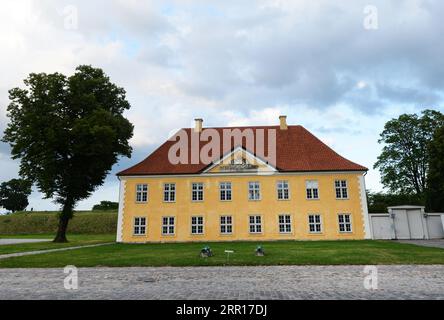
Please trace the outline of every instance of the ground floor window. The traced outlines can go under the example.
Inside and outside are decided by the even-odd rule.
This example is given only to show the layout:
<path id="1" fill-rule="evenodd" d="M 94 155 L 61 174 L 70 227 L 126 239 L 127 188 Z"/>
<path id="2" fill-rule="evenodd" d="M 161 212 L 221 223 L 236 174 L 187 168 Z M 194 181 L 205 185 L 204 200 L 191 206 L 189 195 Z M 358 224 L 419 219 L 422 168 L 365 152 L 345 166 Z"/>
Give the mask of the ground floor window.
<path id="1" fill-rule="evenodd" d="M 261 216 L 257 215 L 255 216 L 250 216 L 249 219 L 249 227 L 250 233 L 262 233 L 262 227 L 261 220 Z"/>
<path id="2" fill-rule="evenodd" d="M 342 232 L 352 232 L 351 218 L 350 214 L 339 214 L 338 217 L 339 227 L 339 231 Z"/>
<path id="3" fill-rule="evenodd" d="M 135 217 L 134 220 L 134 235 L 145 235 L 146 233 L 146 217 Z"/>
<path id="4" fill-rule="evenodd" d="M 175 217 L 163 217 L 162 220 L 162 234 L 165 235 L 174 235 L 175 231 Z"/>
<path id="5" fill-rule="evenodd" d="M 203 234 L 204 230 L 204 218 L 201 216 L 193 216 L 191 219 L 191 233 L 194 234 Z"/>
<path id="6" fill-rule="evenodd" d="M 220 219 L 220 230 L 221 234 L 231 234 L 232 232 L 232 216 L 221 216 Z"/>
<path id="7" fill-rule="evenodd" d="M 321 233 L 322 231 L 321 216 L 316 214 L 312 214 L 314 215 L 309 215 L 309 229 L 310 233 Z"/>
<path id="8" fill-rule="evenodd" d="M 279 215 L 279 232 L 282 233 L 290 233 L 292 232 L 291 223 L 291 216 L 289 215 Z"/>

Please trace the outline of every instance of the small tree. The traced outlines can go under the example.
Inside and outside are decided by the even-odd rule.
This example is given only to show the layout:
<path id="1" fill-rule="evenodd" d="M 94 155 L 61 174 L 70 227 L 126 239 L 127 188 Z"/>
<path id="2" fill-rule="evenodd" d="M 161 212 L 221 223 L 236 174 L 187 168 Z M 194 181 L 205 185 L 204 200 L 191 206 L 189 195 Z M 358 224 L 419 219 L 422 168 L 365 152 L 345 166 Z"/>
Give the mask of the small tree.
<path id="1" fill-rule="evenodd" d="M 13 213 L 17 211 L 25 210 L 28 205 L 28 198 L 31 193 L 31 185 L 28 181 L 21 179 L 13 179 L 7 182 L 3 182 L 0 186 L 0 205 L 4 208 Z"/>
<path id="2" fill-rule="evenodd" d="M 102 70 L 87 66 L 79 66 L 74 75 L 67 77 L 59 73 L 49 74 L 32 74 L 24 81 L 26 89 L 16 88 L 9 91 L 11 102 L 8 107 L 9 122 L 3 140 L 11 145 L 13 159 L 20 159 L 20 175 L 36 184 L 38 188 L 47 198 L 51 198 L 62 207 L 57 233 L 54 242 L 67 242 L 66 233 L 69 221 L 73 215 L 73 209 L 78 201 L 86 198 L 100 185 L 119 156 L 131 156 L 131 148 L 128 142 L 133 133 L 133 125 L 121 114 L 130 107 L 125 97 L 125 90 L 112 83 Z"/>
<path id="3" fill-rule="evenodd" d="M 382 184 L 389 189 L 392 193 L 424 195 L 426 188 L 426 178 L 429 162 L 429 155 L 428 146 L 437 127 L 444 125 L 444 115 L 438 111 L 430 110 L 426 110 L 422 112 L 422 118 L 415 114 L 403 114 L 397 119 L 392 119 L 386 123 L 379 142 L 385 144 L 382 152 L 373 168 L 380 170 Z"/>
<path id="4" fill-rule="evenodd" d="M 104 210 L 104 211 L 111 210 L 117 210 L 118 208 L 118 204 L 117 202 L 105 201 L 101 201 L 100 204 L 98 204 L 94 205 L 92 209 L 93 211 Z"/>
<path id="5" fill-rule="evenodd" d="M 429 146 L 430 161 L 429 162 L 429 170 L 427 178 L 428 185 L 427 192 L 427 207 L 431 210 L 437 212 L 444 212 L 444 126 L 437 129 L 431 142 Z"/>

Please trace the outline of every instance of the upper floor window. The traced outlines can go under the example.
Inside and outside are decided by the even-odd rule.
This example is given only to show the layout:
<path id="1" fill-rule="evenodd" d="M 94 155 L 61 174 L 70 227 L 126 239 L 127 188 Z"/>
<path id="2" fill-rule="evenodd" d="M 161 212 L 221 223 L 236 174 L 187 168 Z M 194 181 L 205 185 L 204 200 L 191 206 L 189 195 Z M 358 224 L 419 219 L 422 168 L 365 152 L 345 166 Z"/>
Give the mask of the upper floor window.
<path id="1" fill-rule="evenodd" d="M 291 216 L 289 215 L 279 215 L 279 232 L 282 233 L 290 233 L 292 232 L 291 223 Z"/>
<path id="2" fill-rule="evenodd" d="M 192 183 L 192 201 L 203 201 L 204 197 L 204 184 L 202 183 Z"/>
<path id="3" fill-rule="evenodd" d="M 136 187 L 136 202 L 147 202 L 148 198 L 148 185 L 146 184 L 137 184 Z"/>
<path id="4" fill-rule="evenodd" d="M 288 200 L 289 198 L 289 185 L 288 181 L 278 181 L 277 184 L 277 194 L 278 200 Z"/>
<path id="5" fill-rule="evenodd" d="M 232 218 L 232 216 L 221 216 L 220 219 L 220 233 L 223 234 L 231 234 L 233 229 Z"/>
<path id="6" fill-rule="evenodd" d="M 339 227 L 339 231 L 342 232 L 352 232 L 351 215 L 349 214 L 339 214 L 338 217 Z"/>
<path id="7" fill-rule="evenodd" d="M 312 214 L 314 215 L 309 215 L 309 229 L 310 233 L 321 233 L 322 231 L 321 216 L 317 214 Z"/>
<path id="8" fill-rule="evenodd" d="M 306 181 L 306 195 L 307 199 L 319 199 L 319 188 L 318 181 L 316 180 L 308 180 L 310 181 Z"/>
<path id="9" fill-rule="evenodd" d="M 339 199 L 347 199 L 348 197 L 348 192 L 347 181 L 345 180 L 336 180 L 335 182 L 335 186 L 336 198 Z"/>
<path id="10" fill-rule="evenodd" d="M 135 217 L 134 220 L 134 235 L 145 235 L 146 233 L 146 217 Z"/>
<path id="11" fill-rule="evenodd" d="M 167 202 L 175 202 L 176 196 L 175 198 L 176 192 L 176 187 L 175 183 L 165 183 L 164 186 L 164 201 Z"/>
<path id="12" fill-rule="evenodd" d="M 249 182 L 248 187 L 249 185 L 249 200 L 260 200 L 260 183 L 258 182 Z"/>
<path id="13" fill-rule="evenodd" d="M 191 219 L 191 233 L 194 234 L 203 234 L 204 232 L 204 218 L 201 216 L 193 216 Z"/>
<path id="14" fill-rule="evenodd" d="M 231 182 L 222 182 L 219 184 L 220 192 L 220 200 L 223 201 L 231 201 L 232 199 L 232 187 Z"/>
<path id="15" fill-rule="evenodd" d="M 258 216 L 249 216 L 249 227 L 250 233 L 262 233 L 262 227 L 261 220 L 261 216 L 257 215 Z"/>
<path id="16" fill-rule="evenodd" d="M 175 233 L 175 217 L 169 216 L 171 217 L 162 217 L 162 235 L 174 235 Z"/>

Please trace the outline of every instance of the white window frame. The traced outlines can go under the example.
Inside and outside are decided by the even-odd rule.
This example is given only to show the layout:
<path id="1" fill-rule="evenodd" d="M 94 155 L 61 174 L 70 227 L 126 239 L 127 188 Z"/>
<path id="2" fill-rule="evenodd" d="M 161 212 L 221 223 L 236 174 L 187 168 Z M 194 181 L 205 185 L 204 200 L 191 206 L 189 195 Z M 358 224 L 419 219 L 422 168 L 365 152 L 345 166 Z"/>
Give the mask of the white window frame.
<path id="1" fill-rule="evenodd" d="M 338 179 L 334 181 L 336 199 L 349 199 L 348 182 L 347 180 L 339 179 Z M 339 194 L 339 198 L 338 196 Z"/>
<path id="2" fill-rule="evenodd" d="M 322 216 L 319 214 L 309 214 L 308 217 L 308 221 L 309 233 L 314 234 L 321 234 L 323 229 L 322 222 Z M 311 226 L 315 227 L 314 228 L 314 231 L 311 230 Z M 311 221 L 311 217 L 313 217 L 313 221 Z M 317 227 L 319 227 L 319 231 L 318 229 Z M 317 219 L 318 218 L 320 219 Z"/>
<path id="3" fill-rule="evenodd" d="M 262 234 L 263 232 L 262 220 L 262 216 L 260 215 L 249 215 L 248 220 L 249 218 L 249 233 L 252 234 Z M 253 217 L 253 222 L 252 220 Z"/>
<path id="4" fill-rule="evenodd" d="M 277 199 L 282 201 L 286 200 L 290 200 L 290 188 L 289 181 L 287 180 L 280 180 L 276 182 L 277 195 Z"/>
<path id="5" fill-rule="evenodd" d="M 193 182 L 192 185 L 192 191 L 191 198 L 192 202 L 203 202 L 204 200 L 204 183 L 200 182 Z"/>
<path id="6" fill-rule="evenodd" d="M 191 234 L 194 235 L 203 235 L 204 233 L 204 217 L 202 216 L 192 216 L 191 219 Z"/>
<path id="7" fill-rule="evenodd" d="M 318 180 L 306 180 L 306 199 L 309 200 L 318 200 L 320 199 L 319 192 L 319 184 Z"/>
<path id="8" fill-rule="evenodd" d="M 163 198 L 164 202 L 171 202 L 171 203 L 176 201 L 176 184 L 174 183 L 164 183 L 164 187 Z"/>
<path id="9" fill-rule="evenodd" d="M 281 214 L 279 215 L 278 216 L 278 225 L 279 233 L 282 234 L 291 234 L 292 232 L 292 218 L 290 214 Z M 283 227 L 283 230 L 281 230 L 281 227 Z"/>
<path id="10" fill-rule="evenodd" d="M 147 218 L 145 217 L 134 217 L 133 224 L 133 235 L 136 236 L 145 236 L 147 233 Z"/>
<path id="11" fill-rule="evenodd" d="M 148 202 L 148 184 L 136 184 L 136 203 L 144 203 Z"/>
<path id="12" fill-rule="evenodd" d="M 229 215 L 222 215 L 219 220 L 220 224 L 220 234 L 224 235 L 228 235 L 233 234 L 233 216 Z M 232 230 L 228 231 L 228 229 L 229 228 Z"/>
<path id="13" fill-rule="evenodd" d="M 219 185 L 219 197 L 220 201 L 232 201 L 232 183 L 230 182 L 220 182 Z"/>
<path id="14" fill-rule="evenodd" d="M 259 181 L 252 181 L 248 182 L 248 197 L 249 201 L 260 201 L 261 199 L 261 185 Z"/>
<path id="15" fill-rule="evenodd" d="M 174 236 L 175 234 L 175 224 L 176 220 L 175 216 L 162 216 L 162 227 L 161 234 L 164 236 Z M 166 227 L 166 231 L 165 233 L 165 229 Z"/>
<path id="16" fill-rule="evenodd" d="M 352 222 L 352 218 L 351 214 L 347 213 L 342 213 L 338 214 L 338 227 L 339 233 L 352 233 L 353 231 Z M 341 230 L 341 226 L 342 226 L 344 230 L 342 232 Z M 347 220 L 346 217 L 348 217 L 348 221 L 345 220 Z M 342 217 L 342 222 L 341 220 Z"/>

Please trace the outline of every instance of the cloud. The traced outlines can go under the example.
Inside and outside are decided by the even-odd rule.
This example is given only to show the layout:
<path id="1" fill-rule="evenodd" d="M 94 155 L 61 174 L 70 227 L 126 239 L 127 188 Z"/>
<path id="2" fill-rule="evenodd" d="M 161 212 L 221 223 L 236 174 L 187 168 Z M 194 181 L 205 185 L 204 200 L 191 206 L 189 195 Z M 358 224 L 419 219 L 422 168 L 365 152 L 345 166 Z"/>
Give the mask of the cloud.
<path id="1" fill-rule="evenodd" d="M 133 107 L 125 114 L 135 126 L 135 134 L 131 142 L 135 149 L 135 157 L 130 160 L 122 159 L 118 168 L 135 163 L 164 141 L 173 129 L 192 126 L 192 118 L 203 117 L 207 126 L 275 124 L 280 113 L 288 114 L 290 123 L 303 124 L 345 155 L 370 167 L 379 151 L 376 141 L 385 121 L 404 112 L 418 112 L 421 108 L 434 107 L 443 111 L 444 66 L 441 62 L 444 51 L 444 44 L 441 40 L 444 3 L 430 0 L 372 1 L 378 12 L 379 29 L 367 31 L 363 25 L 367 1 L 359 0 L 353 2 L 264 0 L 256 1 L 230 1 L 211 2 L 200 0 L 137 1 L 133 0 L 104 1 L 66 0 L 3 1 L 0 13 L 0 37 L 2 49 L 0 84 L 0 130 L 4 130 L 6 123 L 7 89 L 23 85 L 22 80 L 31 72 L 62 72 L 70 75 L 78 64 L 90 64 L 103 68 L 113 81 L 127 90 L 127 97 Z M 0 176 L 3 181 L 12 176 L 17 163 L 7 157 L 7 148 L 0 145 Z M 113 198 L 117 180 L 111 174 L 99 196 Z M 69 12 L 66 8 L 76 8 L 78 28 L 65 28 Z M 370 172 L 373 189 L 380 189 L 377 173 Z M 372 148 L 362 151 L 362 140 Z M 88 209 L 92 200 L 80 204 Z M 41 207 L 49 202 L 38 202 Z"/>

